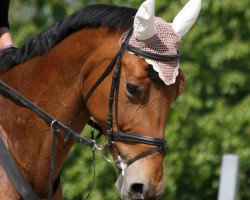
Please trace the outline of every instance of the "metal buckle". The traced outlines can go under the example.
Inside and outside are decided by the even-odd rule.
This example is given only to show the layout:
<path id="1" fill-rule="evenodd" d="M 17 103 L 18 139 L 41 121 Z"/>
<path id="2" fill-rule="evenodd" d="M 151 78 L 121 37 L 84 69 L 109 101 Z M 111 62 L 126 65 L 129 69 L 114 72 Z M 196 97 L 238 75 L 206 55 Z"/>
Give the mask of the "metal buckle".
<path id="1" fill-rule="evenodd" d="M 57 126 L 55 125 L 59 122 L 57 120 L 53 120 L 51 123 L 51 131 L 53 132 L 57 132 Z"/>
<path id="2" fill-rule="evenodd" d="M 93 144 L 92 151 L 98 150 L 96 151 L 103 151 L 104 147 L 105 146 L 103 146 L 96 144 L 96 141 L 94 140 L 90 140 L 92 141 L 94 145 Z"/>
<path id="3" fill-rule="evenodd" d="M 102 153 L 102 157 L 108 162 L 111 163 L 115 163 L 115 164 L 119 161 L 109 159 L 109 157 L 108 159 L 106 155 L 105 157 L 105 153 L 104 155 L 105 151 L 108 151 L 110 146 L 109 142 L 106 142 L 103 147 Z"/>

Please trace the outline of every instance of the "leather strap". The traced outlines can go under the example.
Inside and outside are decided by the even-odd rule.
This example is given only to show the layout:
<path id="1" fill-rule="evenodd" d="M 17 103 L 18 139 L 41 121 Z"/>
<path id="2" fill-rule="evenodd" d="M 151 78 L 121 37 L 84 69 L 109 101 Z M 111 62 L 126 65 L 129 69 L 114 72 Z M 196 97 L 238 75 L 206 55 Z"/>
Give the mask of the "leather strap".
<path id="1" fill-rule="evenodd" d="M 17 167 L 16 163 L 13 158 L 12 156 L 6 147 L 5 143 L 3 141 L 1 137 L 0 140 L 0 164 L 3 168 L 8 177 L 11 181 L 22 198 L 24 200 L 48 200 L 39 198 L 34 190 L 30 184 L 23 176 Z M 60 183 L 60 173 L 58 177 L 53 184 L 53 195 L 56 193 L 59 187 Z"/>
<path id="2" fill-rule="evenodd" d="M 114 134 L 113 133 L 112 140 L 115 141 L 127 141 L 141 143 L 155 146 L 159 146 L 161 147 L 166 146 L 166 140 L 152 137 L 144 136 L 131 133 L 128 133 L 118 132 Z"/>
<path id="3" fill-rule="evenodd" d="M 103 73 L 98 79 L 92 87 L 87 94 L 84 99 L 86 106 L 87 104 L 87 103 L 90 97 L 94 91 L 99 85 L 110 73 L 115 65 L 117 60 L 120 55 L 120 51 L 119 51 L 112 60 L 108 67 L 107 67 Z"/>
<path id="4" fill-rule="evenodd" d="M 159 152 L 163 152 L 162 147 L 155 147 L 157 148 L 153 148 L 153 149 L 142 153 L 138 155 L 127 161 L 126 162 L 126 163 L 128 166 L 135 162 L 136 161 L 143 158 L 156 153 Z"/>
<path id="5" fill-rule="evenodd" d="M 118 58 L 122 58 L 122 56 L 124 52 L 125 48 L 124 49 L 124 44 L 127 43 L 132 35 L 133 29 L 131 29 L 128 34 L 124 42 L 117 53 L 112 60 L 108 66 L 103 73 L 98 79 L 92 87 L 87 94 L 84 99 L 86 106 L 90 96 L 92 95 L 94 91 L 98 86 L 110 73 L 116 64 L 116 63 L 118 59 Z"/>
<path id="6" fill-rule="evenodd" d="M 60 122 L 58 121 L 50 115 L 34 104 L 32 102 L 9 86 L 7 84 L 0 80 L 0 91 L 2 91 L 6 93 L 10 96 L 15 100 L 21 103 L 21 104 L 34 112 L 43 119 L 49 124 L 50 124 L 51 126 L 52 122 L 57 121 L 57 129 L 58 129 L 65 133 L 68 139 L 70 139 L 74 140 L 79 143 L 82 144 L 86 145 L 91 148 L 94 148 L 95 144 L 95 141 L 91 139 L 83 137 L 64 125 Z"/>
<path id="7" fill-rule="evenodd" d="M 0 163 L 5 171 L 7 175 L 15 187 L 16 189 L 24 200 L 40 200 L 40 199 L 35 192 L 28 181 L 25 179 L 17 167 L 17 166 L 12 156 L 9 152 L 4 143 L 2 139 L 0 137 Z"/>
<path id="8" fill-rule="evenodd" d="M 142 144 L 146 144 L 154 146 L 156 146 L 156 147 L 148 151 L 146 151 L 140 154 L 129 160 L 127 160 L 125 161 L 127 165 L 128 166 L 135 162 L 136 161 L 143 158 L 156 153 L 159 152 L 161 153 L 162 152 L 165 156 L 167 147 L 166 146 L 166 140 L 152 137 L 144 136 L 136 134 L 130 133 L 129 133 L 118 132 L 113 134 L 110 140 L 112 140 L 109 142 L 113 143 L 113 141 L 125 141 L 134 142 Z"/>
<path id="9" fill-rule="evenodd" d="M 128 44 L 129 43 L 125 43 L 124 45 L 125 49 L 131 52 L 137 54 L 135 55 L 140 55 L 141 57 L 163 62 L 177 60 L 179 59 L 181 55 L 179 51 L 178 50 L 176 55 L 164 55 L 156 54 L 140 50 L 140 49 Z"/>
<path id="10" fill-rule="evenodd" d="M 49 184 L 48 199 L 48 200 L 52 200 L 53 196 L 53 183 L 54 185 L 53 181 L 55 169 L 56 150 L 56 139 L 57 131 L 56 122 L 52 124 L 51 123 L 52 135 L 52 152 L 50 168 Z"/>

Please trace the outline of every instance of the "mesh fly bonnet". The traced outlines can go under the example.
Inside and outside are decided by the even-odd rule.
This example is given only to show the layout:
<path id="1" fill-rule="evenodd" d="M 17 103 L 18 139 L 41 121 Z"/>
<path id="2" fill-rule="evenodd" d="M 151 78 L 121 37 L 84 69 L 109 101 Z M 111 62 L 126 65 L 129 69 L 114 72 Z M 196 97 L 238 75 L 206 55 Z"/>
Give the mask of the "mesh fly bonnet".
<path id="1" fill-rule="evenodd" d="M 155 16 L 156 33 L 154 36 L 148 39 L 144 40 L 137 40 L 134 33 L 130 39 L 129 44 L 143 51 L 156 54 L 159 55 L 176 55 L 177 53 L 177 48 L 179 44 L 181 39 L 180 38 L 175 32 L 173 29 L 171 24 L 166 22 L 162 19 Z M 163 82 L 167 85 L 169 85 L 175 83 L 176 78 L 178 75 L 179 66 L 179 62 L 175 60 L 176 61 L 158 61 L 145 58 L 144 58 L 147 63 L 153 66 L 153 68 L 157 73 L 158 71 L 159 76 Z M 124 40 L 127 34 L 127 33 L 128 32 L 124 33 L 120 41 L 120 45 Z"/>
<path id="2" fill-rule="evenodd" d="M 197 18 L 201 8 L 201 0 L 189 0 L 183 8 L 177 15 L 173 21 L 173 23 L 167 23 L 162 19 L 155 16 L 155 0 L 145 0 L 138 10 L 135 16 L 134 23 L 134 28 L 132 36 L 129 41 L 129 45 L 138 49 L 146 53 L 142 55 L 139 52 L 138 55 L 145 59 L 148 64 L 152 65 L 154 70 L 158 72 L 160 79 L 167 85 L 174 84 L 178 75 L 179 67 L 179 60 L 178 62 L 179 54 L 176 48 L 179 46 L 181 39 L 189 30 L 195 22 Z M 147 52 L 162 57 L 175 57 L 175 59 L 153 59 L 158 56 L 149 57 L 146 56 Z M 128 32 L 124 33 L 120 40 L 120 46 L 128 33 Z M 130 49 L 126 49 L 129 51 Z"/>

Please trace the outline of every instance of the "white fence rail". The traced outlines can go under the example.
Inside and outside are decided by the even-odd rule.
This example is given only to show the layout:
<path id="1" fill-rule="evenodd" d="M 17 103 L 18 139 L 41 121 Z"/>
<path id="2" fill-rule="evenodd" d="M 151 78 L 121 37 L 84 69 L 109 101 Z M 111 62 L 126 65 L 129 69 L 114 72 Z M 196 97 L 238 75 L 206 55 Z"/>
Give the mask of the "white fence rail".
<path id="1" fill-rule="evenodd" d="M 220 182 L 219 191 L 218 200 L 236 200 L 237 198 L 238 185 L 239 167 L 240 163 L 239 158 L 238 156 L 229 154 L 230 155 L 224 155 L 222 159 L 221 172 L 220 178 Z"/>

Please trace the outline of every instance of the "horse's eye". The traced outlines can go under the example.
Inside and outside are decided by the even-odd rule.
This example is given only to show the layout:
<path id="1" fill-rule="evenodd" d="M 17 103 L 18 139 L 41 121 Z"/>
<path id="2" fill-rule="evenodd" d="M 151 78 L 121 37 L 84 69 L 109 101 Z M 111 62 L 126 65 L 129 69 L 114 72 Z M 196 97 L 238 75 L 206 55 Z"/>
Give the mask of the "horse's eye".
<path id="1" fill-rule="evenodd" d="M 129 96 L 137 97 L 141 95 L 142 92 L 141 91 L 140 86 L 135 85 L 130 83 L 127 83 L 126 86 L 126 90 Z"/>

